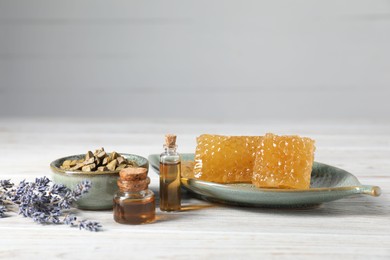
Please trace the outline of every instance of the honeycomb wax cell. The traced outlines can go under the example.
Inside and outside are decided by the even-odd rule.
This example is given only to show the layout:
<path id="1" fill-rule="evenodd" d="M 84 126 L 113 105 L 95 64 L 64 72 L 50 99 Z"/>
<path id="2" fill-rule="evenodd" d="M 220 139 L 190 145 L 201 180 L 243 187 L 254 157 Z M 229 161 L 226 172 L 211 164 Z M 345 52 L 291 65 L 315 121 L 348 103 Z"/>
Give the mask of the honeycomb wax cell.
<path id="1" fill-rule="evenodd" d="M 204 134 L 197 138 L 197 144 L 195 156 L 194 177 L 195 178 L 206 181 L 222 183 L 251 182 L 254 163 L 255 158 L 261 137 L 255 136 L 225 136 Z"/>
<path id="2" fill-rule="evenodd" d="M 280 188 L 307 189 L 310 187 L 310 180 L 315 148 L 313 139 L 307 138 L 302 138 L 298 136 L 279 136 L 271 134 L 267 134 L 261 139 L 254 164 L 252 182 L 257 187 Z"/>

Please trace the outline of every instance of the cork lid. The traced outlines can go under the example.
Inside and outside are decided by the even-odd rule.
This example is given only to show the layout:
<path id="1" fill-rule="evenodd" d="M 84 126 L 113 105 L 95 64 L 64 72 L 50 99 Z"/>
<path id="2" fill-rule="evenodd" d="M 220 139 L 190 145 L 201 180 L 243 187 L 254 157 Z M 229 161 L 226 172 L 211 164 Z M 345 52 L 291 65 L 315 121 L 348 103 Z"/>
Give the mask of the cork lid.
<path id="1" fill-rule="evenodd" d="M 171 134 L 166 134 L 165 137 L 165 145 L 168 147 L 175 147 L 176 145 L 176 137 L 178 136 Z"/>
<path id="2" fill-rule="evenodd" d="M 148 173 L 148 169 L 140 167 L 130 167 L 122 169 L 119 173 L 120 177 L 121 180 L 128 181 L 134 181 L 146 179 Z"/>
<path id="3" fill-rule="evenodd" d="M 123 191 L 129 191 L 136 192 L 141 191 L 147 189 L 150 182 L 150 178 L 148 176 L 147 178 L 148 169 L 140 167 L 128 167 L 130 168 L 125 168 L 120 171 L 119 173 L 120 177 L 117 182 L 119 189 Z"/>

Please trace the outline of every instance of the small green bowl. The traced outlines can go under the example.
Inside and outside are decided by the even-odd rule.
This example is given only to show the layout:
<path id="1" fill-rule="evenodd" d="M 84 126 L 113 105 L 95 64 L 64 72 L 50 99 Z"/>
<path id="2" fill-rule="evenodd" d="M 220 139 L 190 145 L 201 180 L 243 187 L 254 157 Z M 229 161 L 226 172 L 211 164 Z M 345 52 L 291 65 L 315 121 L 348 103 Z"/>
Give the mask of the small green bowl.
<path id="1" fill-rule="evenodd" d="M 60 168 L 60 167 L 65 160 L 77 160 L 85 157 L 84 153 L 79 155 L 74 155 L 57 159 L 53 161 L 50 165 L 52 172 L 52 178 L 55 183 L 62 184 L 71 189 L 74 189 L 82 180 L 91 180 L 92 186 L 88 193 L 76 202 L 76 206 L 81 209 L 94 210 L 103 210 L 112 209 L 113 203 L 113 196 L 118 189 L 117 182 L 119 175 L 119 171 L 106 171 L 102 173 L 64 170 Z M 149 169 L 149 163 L 147 159 L 138 155 L 122 153 L 119 154 L 125 158 L 136 163 L 139 167 L 143 167 Z"/>

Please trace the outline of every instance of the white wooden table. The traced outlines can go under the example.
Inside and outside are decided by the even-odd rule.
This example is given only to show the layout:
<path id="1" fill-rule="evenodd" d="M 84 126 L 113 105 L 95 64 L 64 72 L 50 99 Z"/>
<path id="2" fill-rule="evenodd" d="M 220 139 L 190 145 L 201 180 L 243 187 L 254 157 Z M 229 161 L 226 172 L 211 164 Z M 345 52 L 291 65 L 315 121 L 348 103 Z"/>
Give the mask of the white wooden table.
<path id="1" fill-rule="evenodd" d="M 299 134 L 314 138 L 317 142 L 316 160 L 345 169 L 357 176 L 362 183 L 377 185 L 382 188 L 382 195 L 376 198 L 365 196 L 352 197 L 324 204 L 318 208 L 308 209 L 277 209 L 234 207 L 209 203 L 184 195 L 183 204 L 187 206 L 200 205 L 199 209 L 167 214 L 157 210 L 158 220 L 154 224 L 135 226 L 121 225 L 114 222 L 111 211 L 76 211 L 80 217 L 99 221 L 103 226 L 102 232 L 95 233 L 73 229 L 63 225 L 39 225 L 30 220 L 14 214 L 0 220 L 0 259 L 121 259 L 146 259 L 150 257 L 164 259 L 223 259 L 300 258 L 332 258 L 336 259 L 375 258 L 390 259 L 390 122 L 261 122 L 227 124 L 223 123 L 174 121 L 143 121 L 127 119 L 118 120 L 20 119 L 0 119 L 0 179 L 11 179 L 15 182 L 25 179 L 31 180 L 39 176 L 50 175 L 49 163 L 58 157 L 81 153 L 103 146 L 108 151 L 128 152 L 145 156 L 162 151 L 163 135 L 168 132 L 178 134 L 179 151 L 184 152 L 193 152 L 195 147 L 195 137 L 202 133 L 212 133 L 238 135 L 261 135 L 268 131 L 280 134 Z M 152 180 L 151 188 L 158 194 L 158 178 L 152 169 L 149 174 Z"/>

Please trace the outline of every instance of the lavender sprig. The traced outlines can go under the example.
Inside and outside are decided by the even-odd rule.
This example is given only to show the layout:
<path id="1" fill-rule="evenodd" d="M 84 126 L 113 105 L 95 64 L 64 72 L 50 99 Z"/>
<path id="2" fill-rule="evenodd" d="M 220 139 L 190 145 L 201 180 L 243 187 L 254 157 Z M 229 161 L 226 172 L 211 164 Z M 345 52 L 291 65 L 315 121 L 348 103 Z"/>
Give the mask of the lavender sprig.
<path id="1" fill-rule="evenodd" d="M 6 191 L 9 189 L 10 189 L 15 185 L 9 181 L 11 180 L 0 180 L 0 188 Z"/>
<path id="2" fill-rule="evenodd" d="M 70 214 L 64 218 L 64 223 L 72 227 L 77 227 L 81 230 L 82 229 L 95 232 L 99 230 L 102 226 L 97 222 L 88 220 L 84 220 L 78 221 L 76 216 L 72 214 Z"/>
<path id="3" fill-rule="evenodd" d="M 89 220 L 83 220 L 79 222 L 78 226 L 80 230 L 83 229 L 90 231 L 94 231 L 95 232 L 99 230 L 102 226 L 97 222 Z"/>
<path id="4" fill-rule="evenodd" d="M 75 226 L 76 224 L 75 225 L 77 218 L 74 214 L 71 214 L 67 215 L 64 219 L 64 223 L 67 225 L 71 226 Z"/>
<path id="5" fill-rule="evenodd" d="M 6 212 L 9 211 L 8 205 L 9 206 L 10 204 L 10 196 L 12 191 L 12 187 L 15 185 L 9 181 L 11 180 L 0 180 L 0 217 L 4 217 Z"/>
<path id="6" fill-rule="evenodd" d="M 36 178 L 34 182 L 21 181 L 17 187 L 13 188 L 14 185 L 8 180 L 4 180 L 0 181 L 0 217 L 3 217 L 7 209 L 5 201 L 10 201 L 19 207 L 19 213 L 25 217 L 32 218 L 35 222 L 43 224 L 61 224 L 59 223 L 67 224 L 71 226 L 75 225 L 76 217 L 67 216 L 61 220 L 64 210 L 70 209 L 73 203 L 86 194 L 91 187 L 91 182 L 87 180 L 83 181 L 73 190 L 70 189 L 61 184 L 52 184 L 50 180 L 45 176 L 41 178 Z M 84 229 L 92 231 L 97 231 L 101 226 L 99 223 L 86 220 L 78 221 L 79 229 Z"/>
<path id="7" fill-rule="evenodd" d="M 5 213 L 7 210 L 5 206 L 1 205 L 0 208 L 0 217 L 4 217 Z"/>

